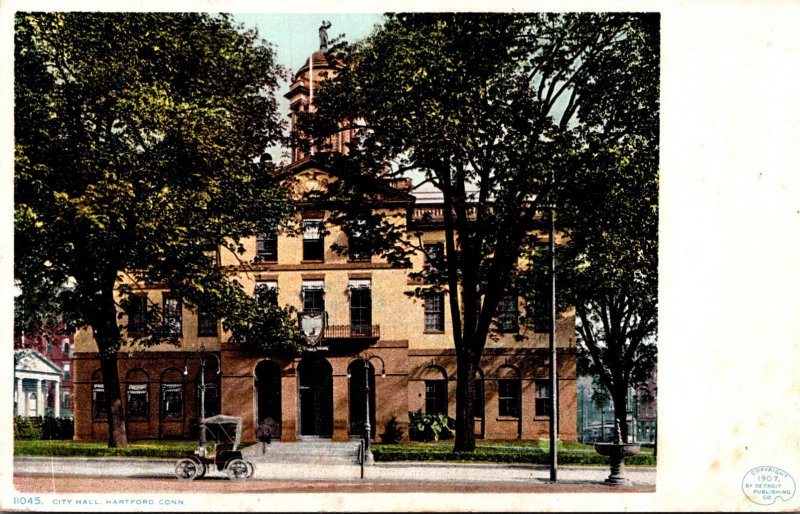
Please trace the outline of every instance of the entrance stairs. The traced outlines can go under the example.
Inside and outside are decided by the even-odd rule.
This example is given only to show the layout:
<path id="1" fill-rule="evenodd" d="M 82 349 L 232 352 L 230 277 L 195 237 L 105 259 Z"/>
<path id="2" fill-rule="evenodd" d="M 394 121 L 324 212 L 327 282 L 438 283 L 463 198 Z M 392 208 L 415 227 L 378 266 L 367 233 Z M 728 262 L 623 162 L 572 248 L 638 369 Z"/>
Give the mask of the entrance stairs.
<path id="1" fill-rule="evenodd" d="M 295 442 L 273 442 L 269 444 L 258 442 L 242 450 L 243 457 L 257 464 L 283 464 L 300 463 L 331 466 L 332 465 L 359 465 L 360 441 L 342 442 L 332 442 L 326 439 L 317 439 L 315 440 L 302 440 Z"/>

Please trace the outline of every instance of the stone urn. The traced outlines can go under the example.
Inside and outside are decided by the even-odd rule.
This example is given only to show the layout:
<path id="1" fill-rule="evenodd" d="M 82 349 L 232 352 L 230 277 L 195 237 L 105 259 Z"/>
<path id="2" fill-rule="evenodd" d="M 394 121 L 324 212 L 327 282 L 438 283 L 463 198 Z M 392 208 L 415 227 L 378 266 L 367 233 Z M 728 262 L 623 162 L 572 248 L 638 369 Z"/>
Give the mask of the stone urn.
<path id="1" fill-rule="evenodd" d="M 594 448 L 601 455 L 609 457 L 611 473 L 605 481 L 607 484 L 616 486 L 627 484 L 628 480 L 624 475 L 624 458 L 630 456 L 637 455 L 640 451 L 640 445 L 635 443 L 595 443 Z"/>

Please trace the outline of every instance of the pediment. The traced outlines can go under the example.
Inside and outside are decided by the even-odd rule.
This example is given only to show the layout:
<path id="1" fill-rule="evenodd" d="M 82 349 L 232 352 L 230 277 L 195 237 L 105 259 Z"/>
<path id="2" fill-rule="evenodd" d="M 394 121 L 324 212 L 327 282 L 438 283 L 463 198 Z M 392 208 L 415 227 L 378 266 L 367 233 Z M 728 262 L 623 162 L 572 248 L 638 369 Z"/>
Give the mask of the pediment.
<path id="1" fill-rule="evenodd" d="M 379 178 L 357 177 L 341 177 L 329 171 L 326 166 L 312 157 L 308 157 L 293 163 L 285 169 L 284 180 L 290 180 L 296 201 L 313 201 L 316 196 L 326 192 L 331 184 L 340 180 L 350 183 L 358 184 L 362 191 L 368 191 L 367 198 L 374 202 L 399 202 L 403 204 L 414 203 L 414 198 L 408 191 L 410 184 L 405 189 L 391 186 L 392 181 Z M 401 183 L 406 179 L 400 179 Z"/>
<path id="2" fill-rule="evenodd" d="M 321 192 L 326 191 L 330 183 L 336 180 L 336 177 L 332 177 L 329 173 L 318 169 L 311 168 L 298 173 L 294 177 L 297 182 L 297 186 L 298 190 L 301 194 Z"/>
<path id="3" fill-rule="evenodd" d="M 34 350 L 25 349 L 15 351 L 15 371 L 19 371 L 33 373 L 52 374 L 54 373 L 61 374 L 61 369 L 40 353 Z"/>

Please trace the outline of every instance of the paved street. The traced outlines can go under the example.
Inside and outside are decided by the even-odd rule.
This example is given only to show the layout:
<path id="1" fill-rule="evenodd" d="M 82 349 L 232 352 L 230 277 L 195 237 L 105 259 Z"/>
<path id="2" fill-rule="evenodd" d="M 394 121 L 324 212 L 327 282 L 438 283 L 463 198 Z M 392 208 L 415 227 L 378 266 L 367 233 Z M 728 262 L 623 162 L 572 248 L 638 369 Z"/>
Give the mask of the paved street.
<path id="1" fill-rule="evenodd" d="M 609 472 L 607 467 L 565 466 L 559 467 L 559 480 L 555 485 L 549 481 L 549 470 L 546 466 L 436 463 L 417 464 L 409 463 L 380 463 L 365 468 L 365 479 L 360 479 L 360 467 L 355 465 L 328 465 L 256 463 L 256 471 L 251 479 L 242 483 L 230 483 L 222 472 L 213 471 L 200 481 L 185 483 L 174 478 L 173 470 L 176 460 L 148 459 L 108 459 L 16 457 L 14 463 L 15 484 L 19 490 L 31 492 L 132 492 L 147 490 L 187 492 L 197 490 L 202 481 L 202 492 L 377 492 L 456 492 L 523 492 L 554 491 L 610 492 L 621 490 L 604 485 L 603 481 Z M 631 484 L 621 489 L 635 492 L 655 490 L 655 468 L 626 468 Z M 91 482 L 82 478 L 92 476 Z"/>

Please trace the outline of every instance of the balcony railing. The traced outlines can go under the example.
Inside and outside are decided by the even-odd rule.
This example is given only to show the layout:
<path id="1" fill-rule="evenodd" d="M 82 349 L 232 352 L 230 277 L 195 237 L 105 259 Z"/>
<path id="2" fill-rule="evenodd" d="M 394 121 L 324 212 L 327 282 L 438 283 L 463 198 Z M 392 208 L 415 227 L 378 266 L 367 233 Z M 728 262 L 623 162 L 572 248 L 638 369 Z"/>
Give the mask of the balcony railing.
<path id="1" fill-rule="evenodd" d="M 328 340 L 337 339 L 380 339 L 380 325 L 360 325 L 327 325 L 324 329 L 322 338 Z"/>
<path id="2" fill-rule="evenodd" d="M 430 224 L 440 224 L 444 222 L 444 206 L 439 204 L 432 205 L 422 205 L 414 206 L 411 213 L 411 222 L 417 224 L 425 225 Z M 476 219 L 477 212 L 475 207 L 469 207 L 467 212 L 468 217 L 471 221 Z"/>

